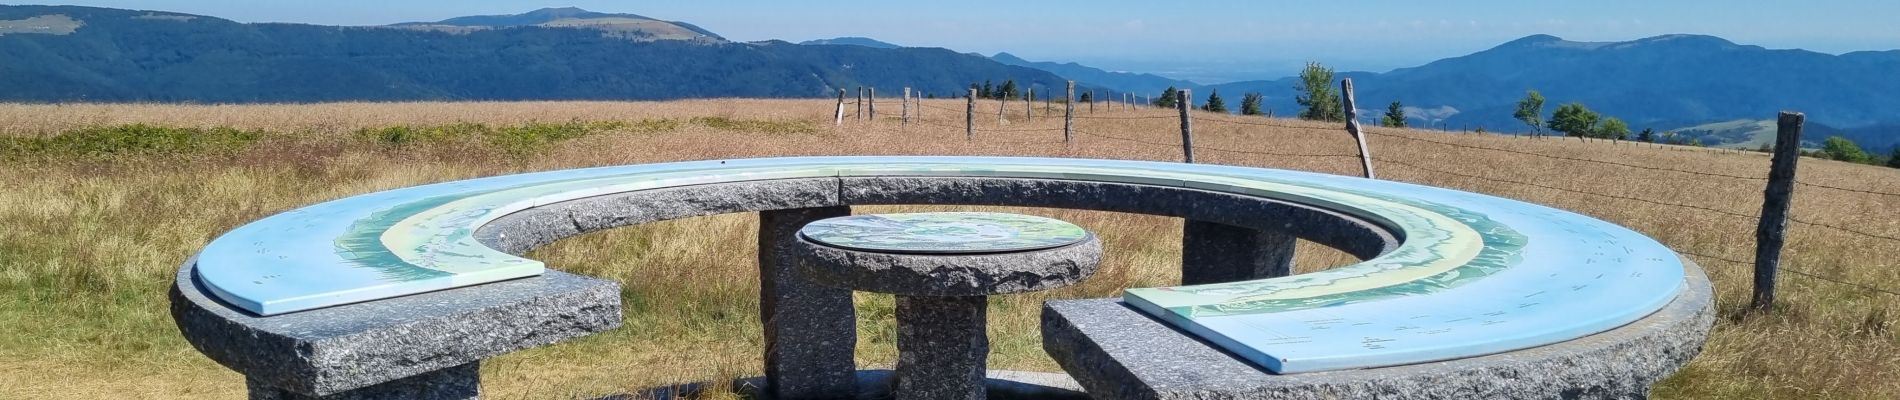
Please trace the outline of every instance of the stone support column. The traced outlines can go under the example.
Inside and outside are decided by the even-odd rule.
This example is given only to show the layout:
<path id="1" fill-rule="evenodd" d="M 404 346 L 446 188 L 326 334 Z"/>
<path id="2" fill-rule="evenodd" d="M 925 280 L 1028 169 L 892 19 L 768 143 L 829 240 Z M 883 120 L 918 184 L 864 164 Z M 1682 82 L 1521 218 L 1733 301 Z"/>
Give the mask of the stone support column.
<path id="1" fill-rule="evenodd" d="M 799 229 L 808 223 L 821 219 L 851 215 L 848 206 L 761 211 L 758 250 L 761 284 L 761 320 L 764 325 L 765 363 L 768 391 L 777 399 L 812 399 L 851 398 L 855 393 L 855 362 L 856 322 L 851 290 L 816 284 L 796 272 L 794 261 L 786 256 L 785 247 L 793 243 Z"/>
<path id="2" fill-rule="evenodd" d="M 1219 283 L 1269 278 L 1290 275 L 1297 237 L 1283 232 L 1259 230 L 1203 221 L 1187 220 L 1184 227 L 1183 239 L 1182 284 L 1187 285 Z"/>

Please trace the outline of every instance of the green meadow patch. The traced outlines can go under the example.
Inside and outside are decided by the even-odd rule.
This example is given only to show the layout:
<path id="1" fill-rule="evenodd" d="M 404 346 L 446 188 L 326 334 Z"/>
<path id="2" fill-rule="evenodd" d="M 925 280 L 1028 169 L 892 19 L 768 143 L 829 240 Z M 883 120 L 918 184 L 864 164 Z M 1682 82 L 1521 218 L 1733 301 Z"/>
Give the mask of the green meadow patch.
<path id="1" fill-rule="evenodd" d="M 26 137 L 0 138 L 0 157 L 12 158 L 35 157 L 96 157 L 122 155 L 174 155 L 234 151 L 256 141 L 265 134 L 261 131 L 250 131 L 224 127 L 212 128 L 191 128 L 165 127 L 141 124 L 81 128 L 48 137 Z"/>

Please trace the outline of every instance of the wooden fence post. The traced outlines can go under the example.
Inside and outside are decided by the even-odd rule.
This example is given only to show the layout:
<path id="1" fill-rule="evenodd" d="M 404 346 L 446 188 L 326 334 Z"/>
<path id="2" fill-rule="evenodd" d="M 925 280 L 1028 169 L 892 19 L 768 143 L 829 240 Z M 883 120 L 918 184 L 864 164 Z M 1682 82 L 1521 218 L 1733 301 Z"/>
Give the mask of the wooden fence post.
<path id="1" fill-rule="evenodd" d="M 875 122 L 876 114 L 876 100 L 875 87 L 867 88 L 868 108 L 868 115 L 869 119 Z"/>
<path id="2" fill-rule="evenodd" d="M 1076 99 L 1075 94 L 1075 81 L 1068 81 L 1066 85 L 1065 117 L 1064 124 L 1064 135 L 1065 143 L 1073 143 L 1075 104 Z M 1093 103 L 1093 98 L 1091 102 L 1091 108 Z"/>
<path id="3" fill-rule="evenodd" d="M 999 109 L 997 115 L 997 122 L 998 126 L 1003 126 L 1008 122 L 1006 119 L 1006 111 L 1008 100 L 1006 97 L 999 94 L 997 98 L 999 106 Z"/>
<path id="4" fill-rule="evenodd" d="M 855 104 L 856 110 L 856 120 L 861 121 L 864 119 L 864 94 L 865 88 L 861 86 L 857 89 L 857 99 Z"/>
<path id="5" fill-rule="evenodd" d="M 969 93 L 966 97 L 967 101 L 966 106 L 966 140 L 973 140 L 974 134 L 974 115 L 976 107 L 976 101 L 977 89 L 969 89 Z"/>
<path id="6" fill-rule="evenodd" d="M 1033 105 L 1034 93 L 1033 88 L 1027 88 L 1024 99 L 1025 101 L 1025 122 L 1033 121 Z"/>
<path id="7" fill-rule="evenodd" d="M 845 89 L 841 88 L 838 89 L 838 93 L 836 109 L 835 126 L 841 126 L 844 119 L 844 101 L 846 93 Z"/>
<path id="8" fill-rule="evenodd" d="M 902 119 L 902 123 L 904 126 L 908 126 L 911 116 L 911 88 L 906 86 L 903 90 L 903 94 Z"/>
<path id="9" fill-rule="evenodd" d="M 1767 311 L 1772 309 L 1775 298 L 1776 276 L 1785 239 L 1785 231 L 1795 183 L 1797 162 L 1800 157 L 1800 138 L 1805 120 L 1804 114 L 1793 112 L 1781 112 L 1778 117 L 1778 128 L 1775 148 L 1756 235 L 1757 243 L 1751 308 L 1758 311 Z"/>
<path id="10" fill-rule="evenodd" d="M 1365 179 L 1374 179 L 1375 175 L 1373 171 L 1372 158 L 1369 152 L 1366 139 L 1362 132 L 1358 117 L 1352 80 L 1350 78 L 1342 80 L 1342 97 L 1344 110 L 1347 121 L 1346 129 L 1357 141 Z"/>
<path id="11" fill-rule="evenodd" d="M 1184 157 L 1186 163 L 1194 164 L 1192 132 L 1191 106 L 1189 104 L 1192 98 L 1187 89 L 1177 90 L 1176 99 L 1177 107 L 1179 114 L 1181 128 Z"/>

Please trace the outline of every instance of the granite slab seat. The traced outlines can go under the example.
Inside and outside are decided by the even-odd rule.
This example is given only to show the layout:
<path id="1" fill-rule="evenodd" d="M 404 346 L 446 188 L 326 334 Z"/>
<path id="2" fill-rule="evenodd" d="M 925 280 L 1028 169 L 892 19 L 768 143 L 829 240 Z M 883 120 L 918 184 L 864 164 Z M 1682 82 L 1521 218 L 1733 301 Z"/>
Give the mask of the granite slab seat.
<path id="1" fill-rule="evenodd" d="M 244 225 L 213 240 L 179 275 L 172 299 L 174 315 L 188 339 L 206 355 L 248 376 L 256 398 L 411 398 L 415 387 L 454 386 L 435 398 L 473 398 L 474 369 L 481 358 L 608 329 L 618 325 L 619 301 L 614 284 L 553 271 L 519 255 L 562 238 L 604 229 L 683 217 L 752 211 L 827 210 L 874 204 L 1006 205 L 1128 212 L 1188 218 L 1183 270 L 1192 286 L 1130 289 L 1121 299 L 1098 300 L 1165 326 L 1155 331 L 1213 346 L 1231 358 L 1277 375 L 1368 369 L 1511 354 L 1623 329 L 1683 300 L 1689 270 L 1668 249 L 1640 234 L 1574 213 L 1488 196 L 1388 181 L 1240 167 L 1081 159 L 956 157 L 812 157 L 689 162 L 581 169 L 483 178 L 371 193 L 303 207 Z M 798 323 L 850 324 L 851 310 L 831 307 L 838 294 L 812 291 L 765 274 L 766 304 L 796 312 Z M 1283 277 L 1293 237 L 1326 244 L 1367 261 L 1321 273 Z M 766 350 L 849 355 L 853 337 L 801 342 L 800 332 L 767 328 L 786 343 Z M 435 339 L 478 330 L 484 323 L 508 328 L 473 344 Z M 1051 351 L 1067 367 L 1082 354 Z M 1052 305 L 1072 326 L 1092 325 Z M 1287 328 L 1326 330 L 1326 335 L 1301 334 Z"/>

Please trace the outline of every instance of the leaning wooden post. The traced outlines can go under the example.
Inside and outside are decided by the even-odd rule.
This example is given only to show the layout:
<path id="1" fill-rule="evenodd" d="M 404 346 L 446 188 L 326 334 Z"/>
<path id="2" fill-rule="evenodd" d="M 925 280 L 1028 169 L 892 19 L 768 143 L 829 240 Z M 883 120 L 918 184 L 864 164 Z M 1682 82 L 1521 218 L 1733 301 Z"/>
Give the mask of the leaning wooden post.
<path id="1" fill-rule="evenodd" d="M 857 93 L 857 99 L 855 104 L 856 108 L 856 120 L 861 121 L 864 119 L 864 101 L 865 87 L 859 86 Z"/>
<path id="2" fill-rule="evenodd" d="M 969 89 L 969 93 L 966 97 L 966 140 L 973 140 L 974 134 L 974 116 L 976 105 L 977 89 Z"/>
<path id="3" fill-rule="evenodd" d="M 1805 120 L 1804 114 L 1793 112 L 1781 112 L 1779 116 L 1776 143 L 1756 235 L 1757 243 L 1751 308 L 1758 311 L 1769 311 L 1774 304 L 1776 276 L 1785 239 L 1785 231 L 1795 183 L 1797 162 L 1800 157 L 1800 138 Z"/>
<path id="4" fill-rule="evenodd" d="M 1350 78 L 1342 80 L 1342 97 L 1348 132 L 1354 137 L 1357 142 L 1365 178 L 1374 179 L 1373 166 L 1366 139 L 1362 132 L 1358 117 L 1352 80 Z"/>
<path id="5" fill-rule="evenodd" d="M 903 90 L 902 109 L 901 107 L 902 115 L 902 125 L 908 126 L 911 116 L 911 88 L 905 87 Z"/>
<path id="6" fill-rule="evenodd" d="M 999 94 L 997 100 L 998 100 L 999 108 L 997 115 L 997 120 L 998 126 L 1002 126 L 1008 122 L 1006 119 L 1006 111 L 1008 100 L 1006 96 Z"/>
<path id="7" fill-rule="evenodd" d="M 1065 117 L 1064 122 L 1064 135 L 1065 143 L 1073 143 L 1074 128 L 1075 104 L 1076 99 L 1075 94 L 1075 81 L 1068 81 L 1066 85 Z M 1093 103 L 1092 99 L 1091 108 Z"/>
<path id="8" fill-rule="evenodd" d="M 867 88 L 868 110 L 868 117 L 872 122 L 876 122 L 876 106 L 875 104 L 876 100 L 875 87 Z"/>
<path id="9" fill-rule="evenodd" d="M 838 91 L 835 119 L 835 126 L 841 126 L 844 119 L 844 101 L 846 93 L 846 89 L 840 88 Z"/>
<path id="10" fill-rule="evenodd" d="M 1192 132 L 1192 122 L 1189 103 L 1192 98 L 1187 89 L 1177 91 L 1176 98 L 1177 108 L 1179 112 L 1181 131 L 1185 163 L 1194 164 Z"/>

